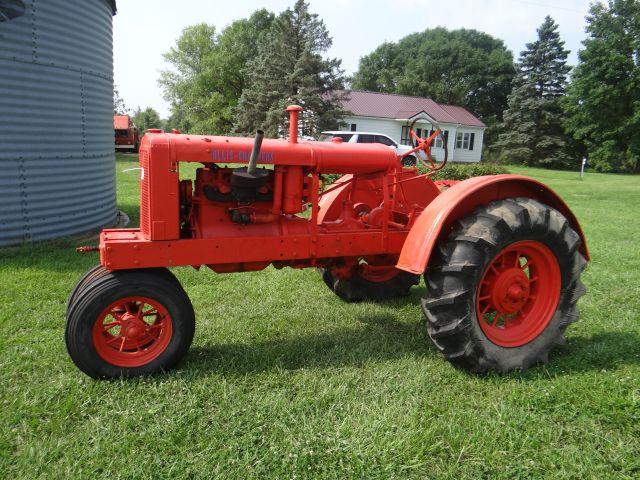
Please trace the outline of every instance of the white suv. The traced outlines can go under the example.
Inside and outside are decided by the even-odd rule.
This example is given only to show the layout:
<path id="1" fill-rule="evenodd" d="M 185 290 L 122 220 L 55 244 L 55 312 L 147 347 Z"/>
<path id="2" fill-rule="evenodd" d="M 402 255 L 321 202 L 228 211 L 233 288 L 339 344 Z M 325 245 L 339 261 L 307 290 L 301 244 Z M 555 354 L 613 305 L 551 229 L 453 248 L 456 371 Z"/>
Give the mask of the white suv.
<path id="1" fill-rule="evenodd" d="M 324 131 L 319 139 L 322 141 L 331 141 L 332 138 L 337 137 L 341 138 L 344 142 L 351 143 L 378 143 L 391 147 L 399 156 L 412 149 L 412 147 L 399 144 L 386 135 L 373 132 L 343 131 Z M 416 166 L 416 158 L 413 154 L 404 158 L 402 162 L 404 166 Z"/>

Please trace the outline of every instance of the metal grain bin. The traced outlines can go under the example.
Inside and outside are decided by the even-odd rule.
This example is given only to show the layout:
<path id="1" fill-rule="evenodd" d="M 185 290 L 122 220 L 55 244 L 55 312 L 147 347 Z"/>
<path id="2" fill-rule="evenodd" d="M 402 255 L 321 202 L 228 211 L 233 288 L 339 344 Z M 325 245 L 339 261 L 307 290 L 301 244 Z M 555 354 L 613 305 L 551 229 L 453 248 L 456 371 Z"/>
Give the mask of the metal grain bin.
<path id="1" fill-rule="evenodd" d="M 115 12 L 115 0 L 0 0 L 0 246 L 43 240 L 88 231 L 114 222 L 116 218 L 113 116 L 113 62 L 112 17 Z"/>

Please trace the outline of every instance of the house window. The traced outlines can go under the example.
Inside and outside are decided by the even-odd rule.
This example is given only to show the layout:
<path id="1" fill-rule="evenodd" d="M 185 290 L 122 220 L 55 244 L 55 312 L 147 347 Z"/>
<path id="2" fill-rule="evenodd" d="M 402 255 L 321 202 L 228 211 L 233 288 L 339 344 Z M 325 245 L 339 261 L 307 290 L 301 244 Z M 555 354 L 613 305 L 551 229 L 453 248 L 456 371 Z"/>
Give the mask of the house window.
<path id="1" fill-rule="evenodd" d="M 411 130 L 408 125 L 403 125 L 402 129 L 402 133 L 400 136 L 400 142 L 404 145 L 413 145 L 411 137 L 411 134 L 408 132 Z M 418 136 L 422 138 L 422 129 L 417 127 L 414 131 Z M 426 134 L 426 129 L 425 132 Z"/>
<path id="2" fill-rule="evenodd" d="M 401 143 L 405 145 L 412 145 L 411 138 L 409 132 L 409 126 L 402 126 L 401 135 Z M 434 133 L 435 130 L 425 130 L 423 131 L 420 127 L 414 130 L 421 139 L 424 133 L 425 137 L 429 136 Z M 435 140 L 434 145 L 435 148 L 443 148 L 443 144 L 442 140 L 439 135 Z M 445 130 L 443 133 L 446 142 L 448 142 L 449 131 Z"/>
<path id="3" fill-rule="evenodd" d="M 401 143 L 405 145 L 413 145 L 412 140 L 412 138 L 410 134 L 410 127 L 408 126 L 402 126 L 401 135 Z M 418 137 L 422 137 L 422 128 L 418 128 L 414 130 L 416 134 Z"/>
<path id="4" fill-rule="evenodd" d="M 458 132 L 456 138 L 456 149 L 468 149 L 469 141 L 469 133 L 466 133 Z"/>
<path id="5" fill-rule="evenodd" d="M 357 128 L 357 124 L 353 123 L 352 123 L 347 126 L 349 126 L 349 130 L 355 132 Z"/>
<path id="6" fill-rule="evenodd" d="M 444 130 L 441 135 L 443 136 L 439 135 L 437 136 L 434 142 L 434 147 L 437 148 L 443 148 L 444 146 L 443 142 L 442 137 L 444 137 L 446 143 L 448 143 L 448 134 L 449 134 L 448 130 Z"/>
<path id="7" fill-rule="evenodd" d="M 475 137 L 475 133 L 466 133 L 458 132 L 456 136 L 456 149 L 473 150 Z"/>
<path id="8" fill-rule="evenodd" d="M 402 126 L 401 135 L 401 143 L 405 145 L 409 145 L 411 144 L 409 130 L 409 126 Z"/>

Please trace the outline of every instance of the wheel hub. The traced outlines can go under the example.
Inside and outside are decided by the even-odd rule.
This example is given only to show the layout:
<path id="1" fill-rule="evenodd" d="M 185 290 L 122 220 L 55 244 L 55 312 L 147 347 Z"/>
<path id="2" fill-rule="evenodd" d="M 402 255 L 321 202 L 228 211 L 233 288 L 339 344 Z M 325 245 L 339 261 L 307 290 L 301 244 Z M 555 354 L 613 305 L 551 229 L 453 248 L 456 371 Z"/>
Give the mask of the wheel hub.
<path id="1" fill-rule="evenodd" d="M 122 367 L 135 367 L 143 365 L 158 357 L 168 347 L 172 334 L 172 322 L 167 309 L 156 300 L 144 297 L 128 297 L 121 300 L 114 302 L 105 309 L 95 322 L 93 329 L 93 343 L 98 354 L 105 360 L 114 365 Z"/>
<path id="2" fill-rule="evenodd" d="M 495 308 L 505 313 L 514 313 L 521 309 L 526 303 L 529 297 L 530 289 L 529 280 L 525 273 L 519 268 L 510 268 L 501 272 L 495 280 L 491 287 L 492 295 L 492 302 Z"/>
<path id="3" fill-rule="evenodd" d="M 504 248 L 488 265 L 481 279 L 477 294 L 476 313 L 480 326 L 487 338 L 497 345 L 505 347 L 517 347 L 533 341 L 548 325 L 556 311 L 561 285 L 560 271 L 557 259 L 548 247 L 540 242 L 527 240 L 514 243 Z"/>
<path id="4" fill-rule="evenodd" d="M 142 321 L 138 320 L 131 315 L 127 315 L 122 321 L 122 336 L 129 340 L 138 340 L 142 337 L 147 335 L 147 329 Z"/>

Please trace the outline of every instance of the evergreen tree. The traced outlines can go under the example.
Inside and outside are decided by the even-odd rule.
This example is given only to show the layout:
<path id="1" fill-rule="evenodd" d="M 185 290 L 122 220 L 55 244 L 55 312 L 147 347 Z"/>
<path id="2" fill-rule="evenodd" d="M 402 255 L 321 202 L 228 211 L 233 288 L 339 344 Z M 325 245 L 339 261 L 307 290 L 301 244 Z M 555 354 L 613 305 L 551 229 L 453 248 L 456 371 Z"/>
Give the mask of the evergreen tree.
<path id="1" fill-rule="evenodd" d="M 579 63 L 575 70 L 565 103 L 567 116 L 566 127 L 576 140 L 584 142 L 591 166 L 600 171 L 617 171 L 640 172 L 640 3 L 636 0 L 610 0 L 608 4 L 594 3 L 587 18 L 587 39 L 583 41 L 584 49 L 579 52 Z"/>
<path id="2" fill-rule="evenodd" d="M 248 134 L 262 128 L 268 136 L 282 136 L 287 127 L 287 121 L 284 110 L 289 104 L 299 104 L 306 110 L 301 119 L 301 135 L 316 136 L 323 130 L 337 127 L 344 113 L 341 106 L 343 100 L 341 91 L 344 87 L 343 73 L 340 60 L 325 58 L 321 55 L 328 50 L 332 42 L 324 23 L 316 14 L 310 13 L 306 2 L 298 0 L 292 9 L 285 10 L 274 21 L 268 34 L 259 45 L 256 57 L 247 66 L 246 72 L 248 83 L 241 96 L 236 112 L 235 130 L 239 133 Z"/>
<path id="3" fill-rule="evenodd" d="M 133 121 L 139 131 L 141 136 L 150 128 L 163 128 L 163 123 L 157 111 L 151 107 L 147 107 L 145 110 L 141 110 L 139 106 L 133 113 Z"/>
<path id="4" fill-rule="evenodd" d="M 564 43 L 561 39 L 557 30 L 557 23 L 548 15 L 537 31 L 539 39 L 526 45 L 526 50 L 521 53 L 518 65 L 518 71 L 503 119 L 502 132 L 494 148 L 500 151 L 502 157 L 511 162 L 548 167 L 565 168 L 576 162 L 569 156 L 567 140 L 562 127 L 562 112 L 561 99 L 565 93 L 567 78 L 570 68 L 566 64 L 569 51 L 564 49 Z"/>

